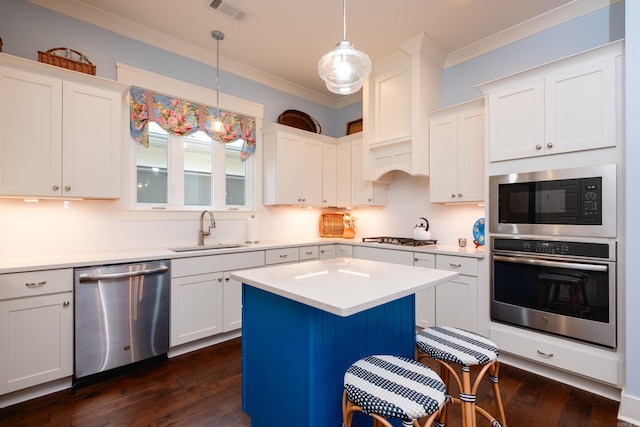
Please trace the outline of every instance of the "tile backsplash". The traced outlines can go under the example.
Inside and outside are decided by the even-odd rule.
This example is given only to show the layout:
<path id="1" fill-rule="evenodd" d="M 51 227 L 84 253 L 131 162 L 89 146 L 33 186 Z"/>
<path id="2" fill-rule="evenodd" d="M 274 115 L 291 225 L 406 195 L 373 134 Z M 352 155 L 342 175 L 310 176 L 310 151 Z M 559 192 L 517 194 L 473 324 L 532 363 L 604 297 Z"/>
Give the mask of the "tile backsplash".
<path id="1" fill-rule="evenodd" d="M 109 201 L 78 201 L 42 200 L 37 203 L 28 203 L 18 199 L 0 199 L 0 257 L 5 257 L 116 250 L 167 247 L 196 244 L 199 225 L 199 212 L 195 212 L 185 220 L 132 220 L 123 215 L 119 215 L 117 203 Z M 352 214 L 358 218 L 356 225 L 356 239 L 382 235 L 410 237 L 421 216 L 429 220 L 432 237 L 443 244 L 456 245 L 458 237 L 465 237 L 469 242 L 473 241 L 472 226 L 476 219 L 484 216 L 484 207 L 475 205 L 447 206 L 430 204 L 428 200 L 428 179 L 409 176 L 403 173 L 397 173 L 389 187 L 388 204 L 385 208 L 362 208 L 353 210 Z M 294 207 L 265 207 L 255 214 L 259 222 L 259 240 L 263 241 L 319 237 L 319 217 L 323 209 L 317 208 L 309 209 Z M 246 237 L 246 216 L 236 219 L 216 219 L 217 227 L 207 239 L 207 243 L 244 241 Z"/>

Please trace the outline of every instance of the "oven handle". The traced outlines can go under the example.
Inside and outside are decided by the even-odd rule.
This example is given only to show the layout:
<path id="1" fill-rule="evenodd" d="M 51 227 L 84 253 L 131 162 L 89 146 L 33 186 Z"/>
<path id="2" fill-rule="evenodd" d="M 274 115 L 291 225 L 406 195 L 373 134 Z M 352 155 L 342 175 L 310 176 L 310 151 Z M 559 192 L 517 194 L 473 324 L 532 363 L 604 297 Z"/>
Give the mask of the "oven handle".
<path id="1" fill-rule="evenodd" d="M 579 270 L 602 272 L 608 272 L 608 266 L 602 265 L 578 263 L 574 263 L 555 261 L 524 257 L 512 257 L 500 255 L 494 255 L 493 258 L 496 261 L 525 264 L 548 267 L 569 268 Z"/>

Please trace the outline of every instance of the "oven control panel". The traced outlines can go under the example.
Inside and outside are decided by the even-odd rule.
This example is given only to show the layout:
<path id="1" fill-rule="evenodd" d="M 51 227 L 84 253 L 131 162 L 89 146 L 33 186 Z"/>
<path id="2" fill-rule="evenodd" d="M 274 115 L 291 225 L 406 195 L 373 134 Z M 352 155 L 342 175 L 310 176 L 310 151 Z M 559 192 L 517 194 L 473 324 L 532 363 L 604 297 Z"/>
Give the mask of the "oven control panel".
<path id="1" fill-rule="evenodd" d="M 528 253 L 533 253 L 550 255 L 575 256 L 591 258 L 600 258 L 609 259 L 609 245 L 605 243 L 592 243 L 527 239 L 499 238 L 493 238 L 493 250 L 500 251 L 506 251 Z"/>

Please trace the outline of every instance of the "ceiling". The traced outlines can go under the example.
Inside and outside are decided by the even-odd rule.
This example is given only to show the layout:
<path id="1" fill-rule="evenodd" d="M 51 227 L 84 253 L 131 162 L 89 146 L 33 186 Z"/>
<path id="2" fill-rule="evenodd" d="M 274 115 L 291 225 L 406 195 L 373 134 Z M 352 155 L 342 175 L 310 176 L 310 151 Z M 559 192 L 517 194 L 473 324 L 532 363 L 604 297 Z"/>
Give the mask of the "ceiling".
<path id="1" fill-rule="evenodd" d="M 209 36 L 212 30 L 222 31 L 226 38 L 220 42 L 220 68 L 244 75 L 252 74 L 272 85 L 286 85 L 317 100 L 335 101 L 341 96 L 330 94 L 317 74 L 317 62 L 323 54 L 333 49 L 343 36 L 343 1 L 336 0 L 223 0 L 217 11 L 210 6 L 211 0 L 28 0 L 40 5 L 128 36 L 215 65 L 216 41 Z M 396 51 L 399 44 L 425 32 L 446 55 L 445 67 L 472 57 L 483 52 L 608 5 L 616 0 L 347 0 L 346 38 L 358 49 L 368 54 L 374 62 Z M 228 7 L 246 13 L 246 18 L 240 21 L 220 12 Z"/>

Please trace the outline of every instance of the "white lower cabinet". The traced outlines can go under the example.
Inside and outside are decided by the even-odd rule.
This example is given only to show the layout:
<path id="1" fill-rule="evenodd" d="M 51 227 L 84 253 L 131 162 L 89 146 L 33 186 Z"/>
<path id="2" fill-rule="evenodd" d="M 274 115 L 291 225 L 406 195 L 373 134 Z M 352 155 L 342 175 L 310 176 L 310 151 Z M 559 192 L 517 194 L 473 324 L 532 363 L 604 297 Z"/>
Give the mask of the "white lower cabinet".
<path id="1" fill-rule="evenodd" d="M 173 347 L 217 334 L 241 328 L 241 283 L 230 279 L 230 272 L 238 270 L 264 266 L 264 251 L 215 255 L 178 259 L 172 260 L 171 299 L 170 344 Z"/>
<path id="2" fill-rule="evenodd" d="M 378 248 L 359 246 L 355 246 L 353 249 L 353 257 L 359 259 L 363 259 L 407 265 L 413 265 L 413 254 L 407 251 Z M 397 279 L 401 281 L 401 278 Z"/>
<path id="3" fill-rule="evenodd" d="M 319 258 L 319 248 L 316 244 L 311 246 L 305 246 L 299 247 L 299 262 L 305 261 L 309 261 L 316 260 Z"/>
<path id="4" fill-rule="evenodd" d="M 0 275 L 0 395 L 12 392 L 67 377 L 73 375 L 73 269 L 56 270 L 6 274 Z"/>
<path id="5" fill-rule="evenodd" d="M 350 258 L 354 256 L 353 247 L 350 245 L 336 244 L 335 247 L 335 256 L 338 257 L 348 257 Z"/>
<path id="6" fill-rule="evenodd" d="M 416 325 L 424 328 L 436 325 L 457 327 L 473 331 L 478 331 L 478 298 L 477 294 L 478 280 L 478 259 L 456 256 L 414 253 L 414 265 L 417 266 L 458 272 L 460 274 L 458 278 L 416 294 Z"/>

